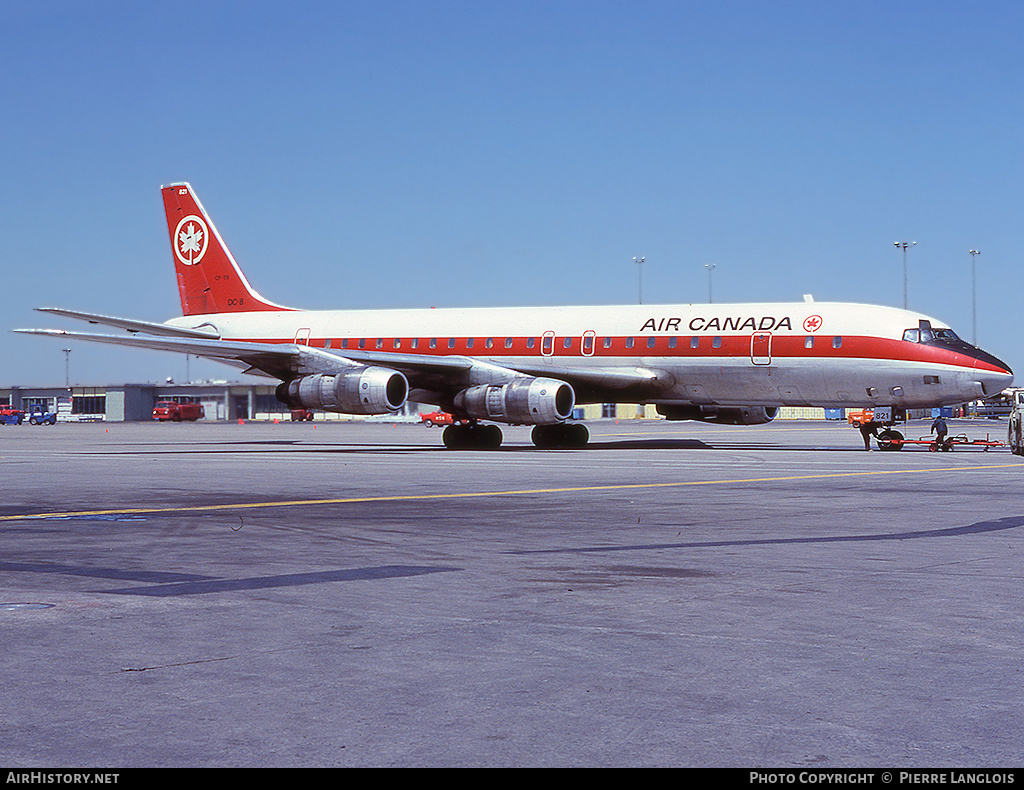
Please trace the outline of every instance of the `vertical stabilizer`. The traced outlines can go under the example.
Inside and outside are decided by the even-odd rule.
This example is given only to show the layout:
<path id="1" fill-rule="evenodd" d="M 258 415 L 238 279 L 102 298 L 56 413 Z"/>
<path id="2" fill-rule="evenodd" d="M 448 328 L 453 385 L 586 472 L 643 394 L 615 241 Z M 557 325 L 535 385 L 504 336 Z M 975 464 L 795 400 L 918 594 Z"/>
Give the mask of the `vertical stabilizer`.
<path id="1" fill-rule="evenodd" d="M 267 301 L 252 289 L 189 184 L 179 183 L 162 187 L 162 191 L 183 315 L 202 315 L 216 313 L 261 311 L 290 309 Z"/>

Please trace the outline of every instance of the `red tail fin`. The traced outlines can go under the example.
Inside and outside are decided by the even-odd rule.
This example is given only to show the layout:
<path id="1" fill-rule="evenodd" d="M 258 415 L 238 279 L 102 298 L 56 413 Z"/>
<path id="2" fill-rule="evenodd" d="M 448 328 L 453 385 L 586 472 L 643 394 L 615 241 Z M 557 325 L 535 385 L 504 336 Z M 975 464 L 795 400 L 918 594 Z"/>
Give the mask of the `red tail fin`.
<path id="1" fill-rule="evenodd" d="M 175 265 L 183 316 L 230 312 L 246 312 L 290 309 L 267 301 L 251 288 L 189 184 L 181 183 L 161 187 Z"/>

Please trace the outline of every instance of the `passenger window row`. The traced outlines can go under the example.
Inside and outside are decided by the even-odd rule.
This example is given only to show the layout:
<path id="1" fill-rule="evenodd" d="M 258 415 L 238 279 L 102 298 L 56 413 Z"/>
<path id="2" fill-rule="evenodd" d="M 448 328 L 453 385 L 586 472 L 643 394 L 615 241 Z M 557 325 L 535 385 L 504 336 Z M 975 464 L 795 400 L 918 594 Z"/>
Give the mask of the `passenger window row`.
<path id="1" fill-rule="evenodd" d="M 383 337 L 372 340 L 366 338 L 354 339 L 344 338 L 338 341 L 329 338 L 324 341 L 324 348 L 356 349 L 366 349 L 371 342 L 374 349 L 384 349 L 386 342 Z M 410 350 L 420 349 L 421 338 L 412 338 L 406 341 L 401 338 L 392 338 L 389 350 L 402 350 L 407 342 Z M 582 339 L 582 351 L 587 354 L 593 353 L 597 337 L 589 332 Z M 544 335 L 541 339 L 542 350 L 546 355 L 553 352 L 555 335 Z M 906 330 L 902 339 L 918 343 L 919 330 Z M 571 350 L 576 344 L 576 337 L 562 337 L 562 349 Z M 477 337 L 461 338 L 461 348 L 474 349 Z M 647 336 L 646 347 L 650 349 L 658 348 L 659 336 Z M 691 336 L 689 342 L 690 349 L 700 349 L 702 336 Z M 459 338 L 444 338 L 447 349 L 456 349 L 459 345 Z M 613 347 L 614 337 L 601 337 L 601 345 L 605 350 Z M 723 336 L 711 336 L 711 348 L 722 348 Z M 679 337 L 669 336 L 666 344 L 668 349 L 677 349 Z M 843 336 L 833 336 L 830 341 L 833 348 L 842 348 Z M 804 342 L 805 349 L 815 348 L 815 336 L 806 336 Z M 438 349 L 439 338 L 424 339 L 429 349 Z M 536 349 L 537 337 L 526 337 L 526 349 Z M 624 342 L 625 348 L 632 349 L 636 344 L 636 337 L 627 336 Z M 483 338 L 483 347 L 490 350 L 495 344 L 495 337 Z M 504 349 L 514 349 L 515 338 L 504 337 Z"/>

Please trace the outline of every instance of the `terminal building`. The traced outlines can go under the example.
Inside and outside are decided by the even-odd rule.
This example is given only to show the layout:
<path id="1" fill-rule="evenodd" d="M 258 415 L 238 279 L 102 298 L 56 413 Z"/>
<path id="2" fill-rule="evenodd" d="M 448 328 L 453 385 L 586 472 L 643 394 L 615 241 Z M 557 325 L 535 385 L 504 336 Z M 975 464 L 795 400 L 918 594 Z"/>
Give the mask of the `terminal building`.
<path id="1" fill-rule="evenodd" d="M 276 383 L 258 384 L 219 381 L 181 384 L 123 384 L 86 387 L 0 387 L 0 404 L 29 411 L 37 409 L 58 414 L 58 421 L 73 422 L 96 421 L 121 422 L 150 421 L 156 403 L 161 401 L 196 402 L 203 406 L 204 421 L 219 421 L 290 419 L 291 412 L 288 406 L 278 401 L 275 395 Z M 577 407 L 574 414 L 575 419 L 626 418 L 660 418 L 654 405 L 620 404 L 589 404 Z M 843 414 L 828 414 L 821 408 L 787 407 L 779 410 L 779 419 L 843 419 Z M 420 412 L 435 411 L 437 407 L 409 403 L 397 417 L 414 420 Z M 360 416 L 317 412 L 316 420 L 340 420 L 367 419 Z"/>
<path id="2" fill-rule="evenodd" d="M 226 382 L 180 384 L 126 384 L 85 387 L 81 386 L 44 388 L 30 387 L 14 387 L 0 388 L 0 403 L 28 411 L 36 407 L 44 411 L 56 412 L 60 421 L 104 421 L 117 422 L 150 421 L 156 403 L 162 401 L 197 402 L 203 405 L 204 420 L 271 419 L 290 416 L 290 409 L 275 398 L 275 384 L 256 385 Z"/>

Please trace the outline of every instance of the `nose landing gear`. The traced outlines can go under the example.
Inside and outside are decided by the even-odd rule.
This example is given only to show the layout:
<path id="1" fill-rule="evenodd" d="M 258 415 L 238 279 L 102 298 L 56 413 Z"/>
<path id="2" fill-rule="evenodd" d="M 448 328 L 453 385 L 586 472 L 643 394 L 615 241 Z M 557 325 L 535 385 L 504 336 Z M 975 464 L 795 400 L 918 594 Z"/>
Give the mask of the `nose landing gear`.
<path id="1" fill-rule="evenodd" d="M 877 434 L 876 440 L 880 450 L 893 451 L 902 450 L 904 445 L 904 436 L 901 432 L 891 429 L 886 429 Z"/>

